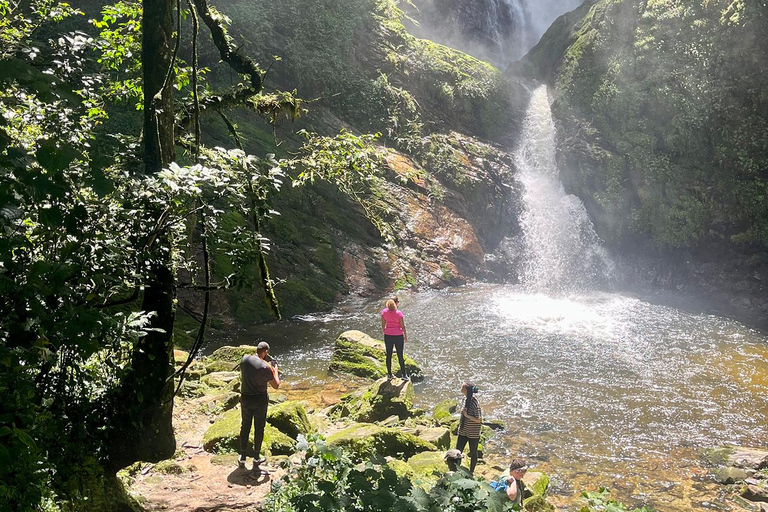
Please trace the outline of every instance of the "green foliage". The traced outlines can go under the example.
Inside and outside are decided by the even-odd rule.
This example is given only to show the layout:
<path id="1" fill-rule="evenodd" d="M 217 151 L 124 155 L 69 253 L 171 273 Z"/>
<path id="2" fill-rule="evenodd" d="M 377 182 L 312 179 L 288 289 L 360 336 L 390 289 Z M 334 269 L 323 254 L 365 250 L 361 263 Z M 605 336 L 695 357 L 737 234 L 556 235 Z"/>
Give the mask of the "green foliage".
<path id="1" fill-rule="evenodd" d="M 582 507 L 578 512 L 657 512 L 653 508 L 646 506 L 638 508 L 630 508 L 623 504 L 609 497 L 610 493 L 608 489 L 602 487 L 596 492 L 591 491 L 582 493 L 582 497 L 587 501 L 587 505 Z"/>
<path id="2" fill-rule="evenodd" d="M 280 481 L 273 484 L 273 492 L 265 498 L 264 507 L 266 511 L 295 512 L 323 510 L 357 511 L 462 512 L 479 511 L 498 512 L 515 509 L 505 495 L 493 491 L 487 483 L 475 479 L 463 471 L 445 475 L 427 492 L 391 468 L 382 460 L 372 460 L 356 466 L 346 455 L 342 449 L 329 447 L 321 437 L 310 436 L 308 441 L 300 437 L 299 449 L 306 453 L 298 467 L 293 467 Z"/>
<path id="3" fill-rule="evenodd" d="M 391 239 L 394 235 L 391 224 L 387 221 L 390 214 L 390 207 L 384 200 L 383 180 L 381 176 L 383 172 L 381 158 L 373 144 L 378 135 L 368 135 L 356 136 L 344 130 L 335 137 L 326 137 L 304 131 L 305 142 L 301 149 L 298 157 L 284 162 L 285 167 L 298 171 L 293 181 L 294 187 L 312 183 L 317 179 L 328 181 L 357 203 L 363 210 L 366 216 L 377 228 L 383 237 Z"/>
<path id="4" fill-rule="evenodd" d="M 583 17 L 571 27 L 558 26 L 532 54 L 544 76 L 553 68 L 559 95 L 553 109 L 560 121 L 565 155 L 577 175 L 573 184 L 582 196 L 591 196 L 604 215 L 597 215 L 600 233 L 612 242 L 623 242 L 626 238 L 647 238 L 660 248 L 699 247 L 723 241 L 765 249 L 768 245 L 768 155 L 768 111 L 766 105 L 768 76 L 762 63 L 768 58 L 768 49 L 764 43 L 768 29 L 765 2 L 698 1 L 694 2 L 617 2 L 602 0 L 582 9 Z M 563 54 L 545 54 L 564 31 L 569 39 Z"/>

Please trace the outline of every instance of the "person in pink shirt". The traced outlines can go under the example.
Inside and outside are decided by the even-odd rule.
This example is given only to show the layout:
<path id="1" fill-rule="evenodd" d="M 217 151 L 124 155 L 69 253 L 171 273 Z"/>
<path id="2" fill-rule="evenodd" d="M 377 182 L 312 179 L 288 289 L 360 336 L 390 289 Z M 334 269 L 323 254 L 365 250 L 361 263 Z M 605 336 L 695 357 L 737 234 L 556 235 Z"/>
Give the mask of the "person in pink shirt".
<path id="1" fill-rule="evenodd" d="M 397 296 L 386 301 L 386 306 L 381 312 L 381 322 L 386 350 L 386 362 L 388 377 L 391 381 L 393 377 L 391 366 L 393 347 L 397 352 L 402 378 L 406 380 L 409 378 L 406 371 L 403 354 L 404 348 L 404 344 L 407 340 L 407 335 L 403 313 L 397 307 L 399 302 Z"/>

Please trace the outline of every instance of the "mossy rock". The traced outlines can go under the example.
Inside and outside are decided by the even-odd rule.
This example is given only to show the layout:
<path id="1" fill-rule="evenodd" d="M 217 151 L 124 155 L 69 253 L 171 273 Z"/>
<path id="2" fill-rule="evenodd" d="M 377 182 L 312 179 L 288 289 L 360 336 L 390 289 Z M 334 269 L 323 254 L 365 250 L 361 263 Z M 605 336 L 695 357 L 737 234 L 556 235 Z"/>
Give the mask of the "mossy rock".
<path id="1" fill-rule="evenodd" d="M 435 445 L 438 449 L 445 450 L 450 449 L 451 437 L 449 430 L 443 427 L 435 427 L 433 428 L 421 428 L 416 433 L 420 438 Z"/>
<path id="2" fill-rule="evenodd" d="M 538 494 L 524 500 L 524 507 L 523 509 L 527 512 L 555 512 L 555 507 L 547 501 L 545 496 Z"/>
<path id="3" fill-rule="evenodd" d="M 294 439 L 300 434 L 307 434 L 312 432 L 312 427 L 308 419 L 305 408 L 301 402 L 295 401 L 289 401 L 269 407 L 267 419 L 268 422 L 282 432 Z"/>
<path id="4" fill-rule="evenodd" d="M 201 382 L 210 387 L 215 388 L 229 388 L 232 382 L 239 379 L 239 373 L 229 371 L 231 372 L 214 372 L 206 375 L 201 378 Z"/>
<path id="5" fill-rule="evenodd" d="M 354 460 L 365 460 L 374 455 L 399 457 L 407 459 L 420 452 L 437 450 L 434 445 L 414 435 L 395 428 L 388 428 L 366 423 L 359 423 L 329 437 L 327 441 L 329 446 L 338 446 L 344 448 Z"/>
<path id="6" fill-rule="evenodd" d="M 699 456 L 704 463 L 710 466 L 720 466 L 724 465 L 728 462 L 729 458 L 733 451 L 733 449 L 729 447 L 717 447 L 715 448 L 706 448 L 699 451 Z"/>
<path id="7" fill-rule="evenodd" d="M 346 373 L 370 379 L 379 379 L 386 376 L 386 355 L 384 342 L 373 338 L 361 331 L 351 330 L 343 333 L 337 338 L 329 369 L 334 372 Z M 404 357 L 407 373 L 413 381 L 423 381 L 423 372 L 413 359 L 406 355 Z M 395 353 L 393 356 L 392 366 L 394 371 L 400 367 Z"/>
<path id="8" fill-rule="evenodd" d="M 454 399 L 445 399 L 435 405 L 432 415 L 433 418 L 442 424 L 451 422 L 454 419 L 453 414 L 457 412 L 458 406 L 458 402 Z"/>
<path id="9" fill-rule="evenodd" d="M 399 478 L 406 478 L 410 480 L 414 476 L 414 471 L 412 467 L 407 464 L 408 463 L 399 459 L 392 459 L 387 462 L 387 466 L 394 471 Z"/>
<path id="10" fill-rule="evenodd" d="M 212 453 L 236 452 L 239 448 L 239 435 L 241 424 L 241 410 L 237 408 L 223 413 L 207 430 L 203 438 L 203 445 L 205 450 Z M 267 423 L 265 430 L 264 439 L 262 450 L 266 455 L 285 454 L 290 454 L 295 451 L 296 441 Z M 253 456 L 252 452 L 254 431 L 252 427 L 249 438 L 249 456 Z"/>
<path id="11" fill-rule="evenodd" d="M 180 475 L 188 472 L 188 469 L 180 465 L 174 460 L 166 460 L 158 462 L 154 467 L 154 471 L 165 474 Z"/>
<path id="12" fill-rule="evenodd" d="M 198 381 L 190 381 L 185 379 L 182 383 L 178 393 L 180 397 L 185 398 L 198 398 L 204 395 L 208 389 L 207 387 L 202 384 Z"/>
<path id="13" fill-rule="evenodd" d="M 527 490 L 534 496 L 540 495 L 545 496 L 549 487 L 550 480 L 549 476 L 545 473 L 537 471 L 527 471 L 523 478 L 523 481 Z"/>
<path id="14" fill-rule="evenodd" d="M 446 473 L 449 469 L 444 459 L 444 452 L 438 451 L 426 451 L 410 457 L 407 461 L 408 466 L 412 467 L 414 477 L 428 482 L 433 483 L 442 475 Z"/>
<path id="15" fill-rule="evenodd" d="M 339 403 L 334 406 L 331 413 L 341 417 L 349 417 L 355 421 L 366 422 L 382 421 L 394 415 L 401 419 L 409 418 L 418 413 L 412 406 L 415 393 L 412 382 L 399 379 L 388 380 L 384 378 L 379 380 L 362 393 L 358 392 L 343 397 Z"/>
<path id="16" fill-rule="evenodd" d="M 238 363 L 233 363 L 228 361 L 220 360 L 209 360 L 204 363 L 205 372 L 207 373 L 236 371 L 235 369 Z"/>

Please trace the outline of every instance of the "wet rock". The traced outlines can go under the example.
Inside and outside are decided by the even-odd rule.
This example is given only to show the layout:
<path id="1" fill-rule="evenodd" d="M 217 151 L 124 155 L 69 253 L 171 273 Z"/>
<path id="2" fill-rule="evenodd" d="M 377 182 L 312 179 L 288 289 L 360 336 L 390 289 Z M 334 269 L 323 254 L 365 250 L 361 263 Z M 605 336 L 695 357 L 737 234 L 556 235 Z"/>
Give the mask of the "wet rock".
<path id="1" fill-rule="evenodd" d="M 281 404 L 269 407 L 267 421 L 279 430 L 294 439 L 300 434 L 308 434 L 313 430 L 309 421 L 304 407 L 302 403 L 297 401 L 288 401 Z"/>
<path id="2" fill-rule="evenodd" d="M 353 330 L 344 332 L 337 338 L 329 369 L 334 372 L 347 373 L 366 378 L 375 379 L 386 377 L 386 354 L 383 341 L 377 340 L 360 331 Z M 420 368 L 413 359 L 405 355 L 406 370 L 413 381 L 423 381 L 423 374 Z M 394 370 L 399 368 L 398 358 L 394 354 L 392 364 Z"/>
<path id="3" fill-rule="evenodd" d="M 750 476 L 750 475 L 745 469 L 725 466 L 715 469 L 712 474 L 715 481 L 721 484 L 733 484 L 743 480 Z"/>
<path id="4" fill-rule="evenodd" d="M 768 502 L 768 488 L 763 486 L 755 485 L 748 485 L 741 491 L 741 496 L 750 501 L 763 502 Z"/>
<path id="5" fill-rule="evenodd" d="M 359 423 L 329 437 L 327 441 L 329 446 L 342 446 L 355 460 L 365 460 L 374 455 L 385 456 L 397 456 L 401 453 L 403 457 L 409 457 L 424 451 L 435 451 L 436 447 L 414 435 L 395 428 L 388 428 L 368 423 Z"/>
<path id="6" fill-rule="evenodd" d="M 734 447 L 729 451 L 727 458 L 729 465 L 739 468 L 745 468 L 759 470 L 768 467 L 768 451 L 756 449 L 740 447 Z"/>

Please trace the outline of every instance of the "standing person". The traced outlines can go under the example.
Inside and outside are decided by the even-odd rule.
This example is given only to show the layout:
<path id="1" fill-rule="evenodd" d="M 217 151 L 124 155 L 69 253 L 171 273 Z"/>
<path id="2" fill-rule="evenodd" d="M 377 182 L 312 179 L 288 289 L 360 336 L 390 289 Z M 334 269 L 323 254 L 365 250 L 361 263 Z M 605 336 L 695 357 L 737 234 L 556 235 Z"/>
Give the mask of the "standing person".
<path id="1" fill-rule="evenodd" d="M 479 442 L 482 424 L 482 412 L 476 397 L 474 396 L 478 390 L 477 386 L 470 382 L 465 382 L 462 386 L 461 391 L 466 397 L 464 405 L 461 412 L 456 449 L 462 452 L 467 443 L 469 443 L 470 469 L 470 473 L 473 473 L 477 463 Z"/>
<path id="2" fill-rule="evenodd" d="M 277 390 L 280 385 L 280 380 L 277 367 L 277 362 L 269 358 L 269 344 L 261 341 L 257 346 L 256 356 L 252 355 L 244 355 L 241 362 L 241 405 L 242 419 L 240 435 L 240 456 L 238 461 L 241 468 L 245 466 L 248 443 L 252 421 L 255 427 L 254 438 L 254 470 L 267 460 L 260 456 L 264 435 L 269 400 L 268 385 Z"/>
<path id="3" fill-rule="evenodd" d="M 386 307 L 380 312 L 382 330 L 384 335 L 384 339 L 386 350 L 386 362 L 388 377 L 391 380 L 393 376 L 391 368 L 391 362 L 394 347 L 397 351 L 398 358 L 403 379 L 408 380 L 403 354 L 404 348 L 404 344 L 407 340 L 407 335 L 403 313 L 397 309 L 399 301 L 396 296 L 386 301 Z"/>

